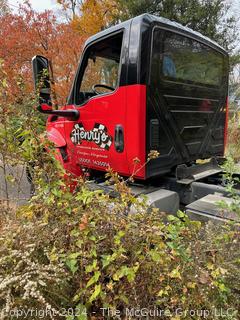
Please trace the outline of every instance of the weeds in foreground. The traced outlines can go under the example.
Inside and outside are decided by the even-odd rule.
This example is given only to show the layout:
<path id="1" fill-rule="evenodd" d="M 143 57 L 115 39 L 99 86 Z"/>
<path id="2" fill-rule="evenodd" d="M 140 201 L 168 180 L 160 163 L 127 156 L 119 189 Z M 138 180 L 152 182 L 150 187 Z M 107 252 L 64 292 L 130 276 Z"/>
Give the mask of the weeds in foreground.
<path id="1" fill-rule="evenodd" d="M 30 103 L 26 105 L 25 116 L 14 113 L 15 108 L 10 105 L 1 120 L 0 129 L 0 152 L 4 154 L 5 159 L 13 163 L 34 161 L 34 174 L 35 194 L 30 202 L 16 210 L 8 202 L 1 206 L 0 233 L 0 319 L 18 318 L 23 319 L 65 319 L 70 320 L 99 319 L 135 319 L 147 317 L 177 320 L 182 319 L 202 319 L 204 315 L 208 314 L 209 319 L 227 319 L 225 315 L 232 320 L 239 318 L 239 308 L 240 276 L 239 272 L 240 254 L 240 235 L 238 226 L 226 225 L 202 225 L 198 222 L 191 221 L 180 211 L 177 216 L 167 216 L 156 209 L 149 208 L 145 199 L 138 199 L 132 195 L 127 186 L 115 173 L 109 172 L 119 196 L 114 199 L 99 190 L 91 191 L 83 181 L 78 181 L 75 191 L 71 192 L 67 179 L 63 179 L 64 173 L 51 152 L 42 152 L 42 148 L 46 146 L 46 142 L 40 138 L 39 120 Z M 2 102 L 0 108 L 7 108 Z M 5 98 L 3 92 L 1 98 Z"/>
<path id="2" fill-rule="evenodd" d="M 156 209 L 149 208 L 144 200 L 139 200 L 132 196 L 127 187 L 114 176 L 116 189 L 120 197 L 112 198 L 99 190 L 91 191 L 84 182 L 80 182 L 77 189 L 72 194 L 68 185 L 59 180 L 54 170 L 58 171 L 52 162 L 45 161 L 36 178 L 40 186 L 37 194 L 33 197 L 32 202 L 18 211 L 18 219 L 9 220 L 1 230 L 0 247 L 0 304 L 2 312 L 2 319 L 10 319 L 11 311 L 20 309 L 49 310 L 44 319 L 130 319 L 137 319 L 137 309 L 146 312 L 165 312 L 161 319 L 191 319 L 191 310 L 207 310 L 211 315 L 211 319 L 227 319 L 219 317 L 220 311 L 231 309 L 231 319 L 238 319 L 240 283 L 239 264 L 240 233 L 237 227 L 225 225 L 202 225 L 198 222 L 191 221 L 180 211 L 177 216 L 167 216 Z M 44 186 L 41 171 L 47 173 L 51 180 Z M 202 315 L 198 312 L 193 319 L 202 319 Z M 35 313 L 30 319 L 40 319 Z"/>

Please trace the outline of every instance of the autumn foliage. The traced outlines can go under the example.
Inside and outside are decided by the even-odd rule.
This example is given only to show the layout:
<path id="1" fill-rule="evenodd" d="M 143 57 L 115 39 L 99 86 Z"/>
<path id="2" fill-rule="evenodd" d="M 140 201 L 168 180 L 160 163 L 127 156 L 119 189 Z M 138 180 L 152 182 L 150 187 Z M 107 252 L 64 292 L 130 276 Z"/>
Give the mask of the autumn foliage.
<path id="1" fill-rule="evenodd" d="M 56 88 L 59 104 L 65 103 L 73 78 L 85 38 L 79 33 L 74 31 L 70 24 L 59 22 L 51 11 L 47 11 L 40 13 L 35 12 L 29 4 L 20 7 L 18 14 L 11 13 L 4 16 L 1 21 L 0 38 L 0 55 L 3 65 L 3 70 L 7 73 L 8 87 L 7 93 L 13 102 L 22 102 L 18 100 L 33 92 L 33 86 L 31 66 L 31 60 L 34 55 L 43 55 L 49 58 L 52 62 L 54 66 L 54 75 L 57 83 Z"/>
<path id="2" fill-rule="evenodd" d="M 117 1 L 111 0 L 98 1 L 96 0 L 87 0 L 82 3 L 81 9 L 81 15 L 75 16 L 72 22 L 73 29 L 83 34 L 90 35 L 94 34 L 104 29 L 114 23 L 119 11 L 119 5 Z"/>

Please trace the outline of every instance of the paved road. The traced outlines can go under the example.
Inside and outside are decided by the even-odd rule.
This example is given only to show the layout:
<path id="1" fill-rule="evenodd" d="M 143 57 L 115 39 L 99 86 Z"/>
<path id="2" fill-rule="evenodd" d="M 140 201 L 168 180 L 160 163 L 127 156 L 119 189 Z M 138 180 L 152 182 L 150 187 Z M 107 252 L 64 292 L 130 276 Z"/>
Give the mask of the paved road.
<path id="1" fill-rule="evenodd" d="M 4 200 L 9 199 L 11 203 L 18 205 L 25 204 L 30 197 L 30 185 L 27 179 L 25 166 L 20 166 L 20 165 L 12 167 L 12 166 L 6 164 L 4 172 L 4 167 L 2 161 L 0 161 L 0 201 Z"/>

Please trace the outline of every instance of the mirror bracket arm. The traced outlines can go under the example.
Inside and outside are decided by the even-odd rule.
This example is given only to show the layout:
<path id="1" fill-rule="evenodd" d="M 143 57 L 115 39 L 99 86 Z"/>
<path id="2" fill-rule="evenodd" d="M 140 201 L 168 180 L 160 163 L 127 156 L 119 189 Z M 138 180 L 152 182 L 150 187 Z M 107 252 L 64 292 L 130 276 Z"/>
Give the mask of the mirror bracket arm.
<path id="1" fill-rule="evenodd" d="M 64 117 L 70 120 L 74 121 L 78 120 L 80 116 L 80 112 L 79 111 L 74 109 L 66 110 L 53 110 L 49 108 L 51 107 L 45 104 L 41 104 L 38 108 L 40 112 L 46 114 L 55 115 L 59 117 Z"/>

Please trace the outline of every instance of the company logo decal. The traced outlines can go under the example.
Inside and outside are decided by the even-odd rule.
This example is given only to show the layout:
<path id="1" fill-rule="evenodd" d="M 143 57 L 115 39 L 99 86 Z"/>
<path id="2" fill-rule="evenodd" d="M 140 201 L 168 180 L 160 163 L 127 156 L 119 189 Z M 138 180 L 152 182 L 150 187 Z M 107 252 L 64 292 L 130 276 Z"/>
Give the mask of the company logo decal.
<path id="1" fill-rule="evenodd" d="M 73 143 L 76 144 L 81 144 L 83 140 L 84 141 L 92 141 L 96 143 L 99 147 L 104 149 L 108 151 L 112 143 L 112 137 L 108 135 L 107 130 L 107 129 L 104 125 L 96 123 L 93 129 L 89 131 L 86 131 L 81 123 L 78 124 L 75 124 L 72 131 L 70 136 Z"/>

